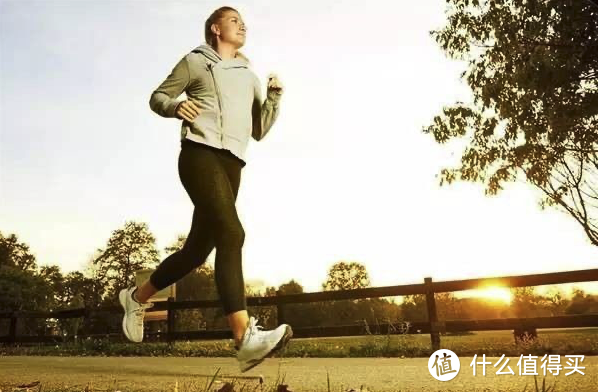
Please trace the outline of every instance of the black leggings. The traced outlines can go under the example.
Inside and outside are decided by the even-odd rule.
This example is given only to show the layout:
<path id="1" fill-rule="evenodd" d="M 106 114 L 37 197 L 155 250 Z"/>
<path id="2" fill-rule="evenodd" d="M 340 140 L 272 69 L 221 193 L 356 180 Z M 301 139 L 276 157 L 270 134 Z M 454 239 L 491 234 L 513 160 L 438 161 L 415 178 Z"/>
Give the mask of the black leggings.
<path id="1" fill-rule="evenodd" d="M 241 171 L 246 163 L 235 156 L 229 151 L 186 140 L 182 140 L 178 163 L 179 177 L 194 205 L 194 210 L 191 228 L 183 248 L 165 258 L 149 278 L 152 285 L 160 290 L 179 280 L 194 269 L 202 265 L 215 246 L 216 247 L 215 278 L 218 293 L 226 315 L 247 308 L 244 287 L 241 254 L 245 233 L 236 211 L 235 203 L 240 183 Z"/>

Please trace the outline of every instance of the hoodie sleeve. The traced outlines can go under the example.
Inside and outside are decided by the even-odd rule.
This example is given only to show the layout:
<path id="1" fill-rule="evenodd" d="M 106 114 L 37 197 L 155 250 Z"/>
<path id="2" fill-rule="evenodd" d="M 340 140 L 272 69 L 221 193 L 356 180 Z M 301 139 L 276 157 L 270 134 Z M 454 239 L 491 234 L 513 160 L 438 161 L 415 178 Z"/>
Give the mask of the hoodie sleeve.
<path id="1" fill-rule="evenodd" d="M 181 101 L 177 100 L 177 99 L 187 87 L 190 79 L 189 68 L 186 56 L 178 62 L 164 81 L 155 89 L 151 95 L 149 103 L 151 109 L 160 116 L 170 118 L 175 117 L 176 108 Z"/>
<path id="2" fill-rule="evenodd" d="M 269 93 L 264 101 L 262 102 L 261 84 L 258 77 L 254 75 L 255 84 L 254 85 L 254 98 L 252 108 L 252 116 L 253 124 L 252 137 L 258 141 L 264 138 L 274 123 L 279 113 L 279 109 L 280 95 L 274 92 Z"/>

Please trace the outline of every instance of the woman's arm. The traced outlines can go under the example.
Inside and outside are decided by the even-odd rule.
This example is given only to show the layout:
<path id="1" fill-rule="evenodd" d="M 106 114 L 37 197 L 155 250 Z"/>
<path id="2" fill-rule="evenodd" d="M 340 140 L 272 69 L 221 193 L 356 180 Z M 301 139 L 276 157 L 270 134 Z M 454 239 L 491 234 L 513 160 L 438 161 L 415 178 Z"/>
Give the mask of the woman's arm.
<path id="1" fill-rule="evenodd" d="M 190 78 L 189 68 L 186 56 L 177 63 L 168 76 L 153 92 L 151 95 L 149 103 L 151 109 L 160 116 L 169 118 L 176 117 L 175 115 L 177 106 L 183 101 L 176 100 L 188 86 Z"/>
<path id="2" fill-rule="evenodd" d="M 258 78 L 255 75 L 254 102 L 253 100 L 252 111 L 253 126 L 252 137 L 258 141 L 264 138 L 278 117 L 280 99 L 281 95 L 272 89 L 268 89 L 267 95 L 266 99 L 262 102 L 261 86 Z"/>

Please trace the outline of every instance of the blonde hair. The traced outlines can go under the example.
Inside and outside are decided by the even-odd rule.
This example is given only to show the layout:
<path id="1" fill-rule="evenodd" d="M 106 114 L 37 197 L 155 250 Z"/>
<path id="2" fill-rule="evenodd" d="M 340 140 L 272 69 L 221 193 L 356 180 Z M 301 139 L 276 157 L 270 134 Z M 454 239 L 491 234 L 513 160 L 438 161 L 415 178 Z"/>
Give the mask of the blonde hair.
<path id="1" fill-rule="evenodd" d="M 205 22 L 205 26 L 204 33 L 206 42 L 215 48 L 216 42 L 216 35 L 212 32 L 211 27 L 212 24 L 217 24 L 224 16 L 227 11 L 239 12 L 237 10 L 231 7 L 227 6 L 223 6 L 215 10 L 208 18 Z"/>

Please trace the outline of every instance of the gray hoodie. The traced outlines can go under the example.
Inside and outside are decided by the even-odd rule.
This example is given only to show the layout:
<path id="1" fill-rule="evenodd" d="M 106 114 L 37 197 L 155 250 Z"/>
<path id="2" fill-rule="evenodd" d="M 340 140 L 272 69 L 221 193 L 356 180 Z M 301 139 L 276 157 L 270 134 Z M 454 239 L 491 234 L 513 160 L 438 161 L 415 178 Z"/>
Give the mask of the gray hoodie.
<path id="1" fill-rule="evenodd" d="M 224 59 L 209 45 L 204 43 L 187 54 L 177 63 L 168 76 L 152 93 L 149 103 L 152 110 L 161 116 L 170 118 L 175 117 L 175 109 L 183 101 L 177 99 L 184 90 L 188 99 L 193 101 L 200 107 L 200 114 L 191 122 L 183 119 L 181 127 L 181 140 L 187 139 L 219 148 L 229 150 L 239 158 L 245 161 L 245 153 L 250 135 L 256 140 L 261 140 L 268 132 L 278 116 L 280 95 L 273 91 L 268 92 L 266 99 L 262 102 L 261 84 L 257 76 L 249 67 L 249 60 L 239 51 L 234 59 Z"/>

